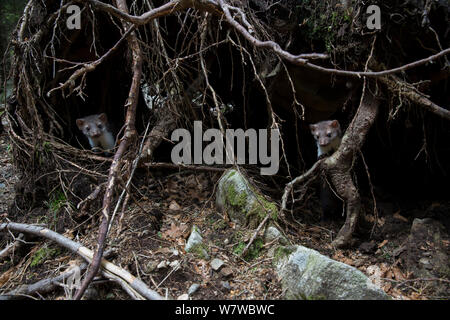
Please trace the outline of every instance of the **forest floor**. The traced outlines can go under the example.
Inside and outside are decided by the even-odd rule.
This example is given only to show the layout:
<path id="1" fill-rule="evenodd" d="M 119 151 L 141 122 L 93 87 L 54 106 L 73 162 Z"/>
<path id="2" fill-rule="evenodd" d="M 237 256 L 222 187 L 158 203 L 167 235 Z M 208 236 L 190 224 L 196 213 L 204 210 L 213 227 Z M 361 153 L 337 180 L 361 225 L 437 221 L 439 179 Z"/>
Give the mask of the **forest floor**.
<path id="1" fill-rule="evenodd" d="M 130 200 L 128 207 L 123 214 L 119 213 L 109 233 L 108 248 L 113 248 L 113 254 L 108 257 L 109 261 L 131 272 L 161 294 L 176 298 L 187 293 L 192 285 L 197 284 L 198 289 L 189 296 L 192 300 L 209 299 L 240 300 L 263 299 L 282 299 L 283 295 L 280 283 L 268 252 L 271 244 L 266 244 L 247 261 L 239 257 L 239 249 L 253 234 L 254 230 L 248 230 L 237 226 L 223 217 L 215 208 L 215 187 L 221 173 L 195 173 L 187 171 L 172 173 L 162 172 L 152 178 L 153 183 L 138 186 L 141 199 L 134 201 Z M 440 241 L 445 250 L 449 250 L 448 220 L 450 203 L 421 203 L 408 210 L 397 210 L 394 204 L 379 203 L 381 213 L 372 238 L 362 238 L 354 248 L 344 250 L 332 248 L 331 242 L 339 230 L 342 221 L 320 222 L 316 217 L 319 213 L 316 200 L 312 202 L 298 226 L 299 232 L 291 232 L 288 226 L 283 231 L 293 244 L 299 244 L 316 250 L 334 259 L 353 266 L 372 278 L 378 272 L 379 285 L 395 299 L 449 299 L 448 279 L 421 279 L 413 281 L 419 277 L 408 271 L 401 255 L 409 235 L 413 219 L 437 214 L 446 220 L 447 231 Z M 8 219 L 15 222 L 34 223 L 49 221 L 57 215 L 64 222 L 53 224 L 58 231 L 92 249 L 96 247 L 99 215 L 88 217 L 74 216 L 74 212 L 65 204 L 60 205 L 56 214 L 52 206 L 34 208 L 26 214 L 17 210 L 7 211 L 8 207 L 14 207 L 15 184 L 18 180 L 13 169 L 7 134 L 0 135 L 0 219 L 2 223 Z M 5 293 L 23 283 L 31 283 L 57 275 L 73 260 L 80 258 L 48 241 L 34 239 L 25 252 L 17 252 L 14 258 L 0 260 L 0 294 Z M 193 253 L 185 253 L 184 247 L 194 224 L 200 229 L 209 250 L 209 258 Z M 100 281 L 95 286 L 96 290 L 95 299 L 129 299 L 118 285 Z M 434 244 L 426 242 L 410 260 L 417 261 L 434 254 Z M 45 299 L 68 299 L 67 292 L 61 289 L 45 295 Z M 212 269 L 211 260 L 215 258 L 220 259 L 224 264 L 218 271 Z M 0 249 L 6 246 L 6 236 L 0 239 Z"/>

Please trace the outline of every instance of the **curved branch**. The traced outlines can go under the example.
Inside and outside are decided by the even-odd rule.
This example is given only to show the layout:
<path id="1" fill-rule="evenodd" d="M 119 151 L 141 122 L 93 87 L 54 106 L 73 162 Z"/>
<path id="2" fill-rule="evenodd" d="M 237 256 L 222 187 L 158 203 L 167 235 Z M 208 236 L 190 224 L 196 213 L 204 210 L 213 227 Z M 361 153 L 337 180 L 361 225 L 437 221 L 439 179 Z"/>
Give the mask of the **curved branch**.
<path id="1" fill-rule="evenodd" d="M 70 251 L 79 255 L 88 262 L 91 262 L 94 253 L 89 249 L 83 246 L 79 243 L 73 241 L 59 234 L 44 227 L 10 222 L 0 224 L 0 232 L 11 230 L 31 234 L 51 240 L 62 246 Z M 163 298 L 157 292 L 150 289 L 139 279 L 130 274 L 129 272 L 119 267 L 102 258 L 101 265 L 105 272 L 109 273 L 125 282 L 134 290 L 144 297 L 151 300 L 162 300 Z"/>
<path id="2" fill-rule="evenodd" d="M 359 78 L 363 76 L 370 77 L 378 77 L 392 74 L 407 70 L 437 59 L 440 57 L 450 53 L 450 47 L 438 53 L 429 57 L 396 68 L 377 72 L 370 72 L 350 71 L 326 68 L 311 63 L 304 58 L 309 57 L 306 55 L 294 55 L 284 50 L 276 43 L 272 41 L 262 41 L 252 36 L 249 31 L 236 21 L 234 20 L 229 11 L 229 5 L 225 4 L 223 0 L 218 0 L 219 5 L 223 11 L 227 21 L 237 30 L 250 42 L 256 47 L 267 48 L 272 50 L 284 59 L 293 64 L 306 67 L 315 70 L 328 73 L 345 76 L 357 77 Z"/>
<path id="3" fill-rule="evenodd" d="M 181 0 L 171 1 L 157 8 L 151 10 L 139 16 L 130 15 L 112 6 L 96 0 L 75 0 L 76 2 L 91 3 L 93 7 L 109 13 L 123 20 L 138 26 L 146 24 L 154 19 L 181 11 L 186 9 L 191 8 L 212 13 L 219 16 L 225 16 L 226 21 L 231 25 L 256 47 L 271 49 L 281 57 L 287 61 L 293 64 L 306 67 L 317 71 L 339 75 L 360 78 L 364 76 L 369 77 L 379 77 L 397 73 L 408 70 L 435 60 L 450 53 L 450 48 L 445 49 L 436 54 L 399 67 L 382 71 L 351 71 L 328 68 L 316 65 L 308 61 L 308 59 L 322 59 L 328 56 L 314 53 L 294 55 L 284 50 L 276 43 L 272 41 L 262 41 L 251 35 L 253 28 L 248 27 L 245 16 L 243 20 L 247 27 L 246 28 L 235 20 L 230 13 L 230 9 L 240 11 L 238 8 L 228 5 L 222 0 Z M 239 14 L 242 18 L 243 13 Z"/>

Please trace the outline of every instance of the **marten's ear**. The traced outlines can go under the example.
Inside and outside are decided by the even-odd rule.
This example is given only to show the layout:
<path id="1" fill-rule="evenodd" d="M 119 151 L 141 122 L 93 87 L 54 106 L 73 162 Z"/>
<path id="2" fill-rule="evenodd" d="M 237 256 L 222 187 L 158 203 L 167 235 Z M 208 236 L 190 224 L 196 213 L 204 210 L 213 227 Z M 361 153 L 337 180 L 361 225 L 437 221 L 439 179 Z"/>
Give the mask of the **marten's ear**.
<path id="1" fill-rule="evenodd" d="M 104 113 L 102 113 L 98 115 L 98 119 L 104 123 L 108 122 L 107 121 L 107 115 Z"/>
<path id="2" fill-rule="evenodd" d="M 80 130 L 82 130 L 83 126 L 85 122 L 84 119 L 77 119 L 76 122 L 77 125 Z"/>
<path id="3" fill-rule="evenodd" d="M 332 122 L 331 120 L 331 127 L 335 128 L 339 127 L 339 122 L 337 120 L 333 120 Z"/>
<path id="4" fill-rule="evenodd" d="M 315 132 L 317 130 L 317 126 L 313 124 L 310 124 L 309 127 L 311 131 L 311 132 Z"/>

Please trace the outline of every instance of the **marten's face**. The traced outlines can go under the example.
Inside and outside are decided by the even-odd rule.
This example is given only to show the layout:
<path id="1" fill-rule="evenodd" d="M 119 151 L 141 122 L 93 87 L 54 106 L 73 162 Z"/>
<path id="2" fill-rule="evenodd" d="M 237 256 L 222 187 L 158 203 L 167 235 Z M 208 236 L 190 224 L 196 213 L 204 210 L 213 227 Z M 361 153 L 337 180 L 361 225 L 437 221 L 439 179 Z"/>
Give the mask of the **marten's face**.
<path id="1" fill-rule="evenodd" d="M 328 121 L 323 121 L 315 124 L 311 124 L 310 127 L 311 132 L 314 138 L 321 147 L 326 146 L 333 142 L 336 138 L 340 137 L 341 132 L 339 122 L 336 120 L 330 120 Z"/>
<path id="2" fill-rule="evenodd" d="M 78 119 L 76 121 L 78 127 L 87 137 L 96 138 L 100 137 L 106 130 L 107 122 L 106 114 L 103 113 L 98 115 L 93 115 Z"/>

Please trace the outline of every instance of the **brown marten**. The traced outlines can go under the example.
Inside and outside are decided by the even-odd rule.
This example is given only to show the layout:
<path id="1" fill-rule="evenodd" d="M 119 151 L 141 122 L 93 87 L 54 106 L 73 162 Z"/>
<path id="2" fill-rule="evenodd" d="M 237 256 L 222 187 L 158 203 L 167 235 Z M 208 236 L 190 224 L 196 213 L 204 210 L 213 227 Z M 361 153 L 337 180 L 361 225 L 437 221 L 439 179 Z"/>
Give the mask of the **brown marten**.
<path id="1" fill-rule="evenodd" d="M 76 123 L 78 127 L 88 139 L 90 146 L 93 151 L 104 151 L 107 155 L 111 153 L 115 146 L 115 139 L 111 131 L 109 123 L 107 117 L 105 113 L 104 113 L 87 116 L 76 120 Z"/>
<path id="2" fill-rule="evenodd" d="M 310 125 L 310 129 L 317 145 L 317 158 L 319 159 L 332 154 L 338 149 L 341 142 L 342 132 L 338 120 L 326 120 L 328 121 L 323 121 Z M 322 178 L 320 184 L 320 201 L 322 209 L 322 220 L 328 219 L 330 217 L 338 215 L 342 210 L 342 201 L 338 198 L 329 185 L 325 178 Z"/>

